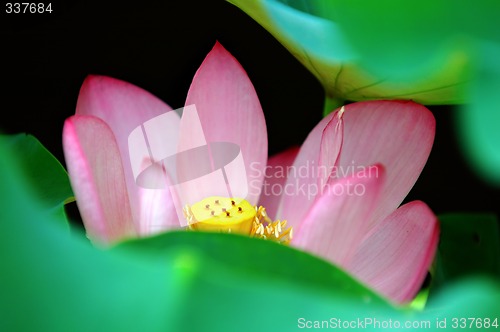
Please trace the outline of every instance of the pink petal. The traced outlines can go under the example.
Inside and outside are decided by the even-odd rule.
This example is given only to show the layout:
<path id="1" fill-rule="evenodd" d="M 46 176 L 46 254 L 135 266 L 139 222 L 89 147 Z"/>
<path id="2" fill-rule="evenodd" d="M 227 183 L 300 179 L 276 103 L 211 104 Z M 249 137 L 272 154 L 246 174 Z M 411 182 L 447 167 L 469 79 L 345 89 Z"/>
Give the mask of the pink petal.
<path id="1" fill-rule="evenodd" d="M 438 241 L 439 226 L 436 217 L 424 202 L 414 201 L 404 205 L 391 214 L 373 229 L 372 233 L 365 239 L 348 265 L 348 270 L 364 282 L 392 300 L 399 302 L 406 302 L 412 299 L 418 291 L 432 262 L 436 249 Z"/>
<path id="2" fill-rule="evenodd" d="M 293 163 L 299 151 L 299 147 L 292 147 L 275 155 L 270 157 L 267 163 L 266 173 L 259 202 L 259 205 L 265 206 L 267 214 L 272 218 L 275 217 L 287 177 L 287 168 L 293 165 Z"/>
<path id="3" fill-rule="evenodd" d="M 329 171 L 335 168 L 342 145 L 342 138 L 343 132 L 341 112 L 335 112 L 321 120 L 319 124 L 312 130 L 301 147 L 292 167 L 285 185 L 281 201 L 277 213 L 277 218 L 288 220 L 289 225 L 297 227 L 306 215 L 330 175 Z"/>
<path id="4" fill-rule="evenodd" d="M 337 166 L 343 144 L 343 120 L 344 108 L 342 108 L 337 112 L 335 113 L 323 131 L 320 146 L 320 152 L 318 162 L 320 172 L 318 173 L 319 181 L 318 185 L 322 188 L 330 181 L 331 181 Z"/>
<path id="5" fill-rule="evenodd" d="M 180 202 L 178 207 L 182 216 L 182 208 L 187 205 L 191 205 L 208 197 L 214 196 L 233 197 L 246 197 L 248 191 L 244 164 L 240 149 L 236 145 L 223 143 L 207 145 L 207 142 L 196 105 L 184 106 L 180 124 L 180 135 L 178 147 L 178 153 L 175 159 L 175 166 L 171 169 L 177 179 L 175 189 Z M 236 177 L 236 184 L 229 181 L 230 166 L 235 162 L 240 166 L 235 168 L 240 170 L 240 176 Z M 230 148 L 234 148 L 235 154 L 231 153 Z"/>
<path id="6" fill-rule="evenodd" d="M 254 88 L 246 73 L 237 60 L 217 42 L 207 56 L 195 75 L 187 96 L 186 105 L 195 104 L 199 115 L 207 142 L 231 142 L 237 144 L 241 149 L 247 176 L 249 194 L 246 198 L 253 204 L 257 204 L 264 176 L 267 157 L 267 135 L 265 121 L 261 106 Z M 185 131 L 181 131 L 181 142 L 187 139 Z"/>
<path id="7" fill-rule="evenodd" d="M 171 203 L 172 199 L 168 190 L 153 193 L 137 185 L 133 174 L 145 169 L 148 165 L 131 164 L 129 145 L 129 135 L 138 127 L 143 129 L 133 133 L 139 133 L 141 137 L 133 137 L 144 142 L 142 149 L 131 149 L 133 154 L 132 160 L 160 160 L 167 154 L 164 150 L 171 150 L 175 151 L 177 143 L 178 116 L 172 112 L 170 107 L 148 92 L 127 82 L 104 76 L 88 76 L 81 87 L 76 110 L 76 115 L 91 115 L 102 119 L 111 129 L 115 137 L 124 167 L 124 174 L 134 220 L 138 229 L 144 230 L 144 225 L 168 225 L 177 224 L 177 215 Z M 167 124 L 162 128 L 157 128 L 158 123 Z M 153 156 L 149 156 L 148 149 L 153 152 Z M 151 197 L 155 199 L 154 203 L 150 201 Z M 154 205 L 154 214 L 151 210 Z"/>
<path id="8" fill-rule="evenodd" d="M 326 185 L 324 194 L 319 197 L 304 220 L 295 231 L 295 236 L 292 240 L 292 244 L 307 251 L 314 253 L 342 266 L 350 259 L 365 236 L 368 228 L 367 217 L 373 209 L 374 205 L 378 200 L 379 194 L 384 178 L 384 169 L 379 165 L 374 165 L 362 170 L 351 177 L 342 179 L 333 184 Z"/>
<path id="9" fill-rule="evenodd" d="M 429 156 L 434 139 L 435 131 L 435 120 L 431 112 L 423 106 L 410 101 L 368 101 L 346 105 L 344 115 L 344 139 L 338 167 L 338 177 L 342 177 L 341 173 L 359 165 L 363 166 L 381 163 L 386 169 L 387 178 L 381 193 L 383 200 L 376 208 L 370 218 L 369 224 L 374 226 L 398 207 L 413 186 L 421 172 Z"/>
<path id="10" fill-rule="evenodd" d="M 74 116 L 66 120 L 63 131 L 63 143 L 65 158 L 72 186 L 83 221 L 89 238 L 98 243 L 105 244 L 129 237 L 135 233 L 125 181 L 122 162 L 115 139 L 111 130 L 102 120 L 91 116 Z"/>
<path id="11" fill-rule="evenodd" d="M 169 229 L 178 228 L 180 224 L 178 217 L 171 212 L 176 210 L 176 207 L 171 197 L 170 191 L 164 190 L 140 188 L 139 191 L 139 195 L 141 203 L 141 213 L 140 220 L 142 221 L 139 226 L 139 233 L 142 235 L 149 235 L 161 232 Z"/>

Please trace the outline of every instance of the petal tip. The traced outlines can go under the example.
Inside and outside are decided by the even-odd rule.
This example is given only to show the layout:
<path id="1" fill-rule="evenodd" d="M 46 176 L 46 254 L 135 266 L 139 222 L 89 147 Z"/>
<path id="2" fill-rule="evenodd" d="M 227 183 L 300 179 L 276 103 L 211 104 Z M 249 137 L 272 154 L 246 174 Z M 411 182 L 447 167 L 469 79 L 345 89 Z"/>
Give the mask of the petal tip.
<path id="1" fill-rule="evenodd" d="M 202 68 L 205 63 L 210 61 L 211 59 L 215 59 L 215 61 L 221 62 L 223 63 L 227 61 L 233 62 L 237 64 L 237 65 L 241 67 L 241 66 L 234 56 L 217 40 L 214 45 L 210 51 L 207 55 L 200 68 Z"/>

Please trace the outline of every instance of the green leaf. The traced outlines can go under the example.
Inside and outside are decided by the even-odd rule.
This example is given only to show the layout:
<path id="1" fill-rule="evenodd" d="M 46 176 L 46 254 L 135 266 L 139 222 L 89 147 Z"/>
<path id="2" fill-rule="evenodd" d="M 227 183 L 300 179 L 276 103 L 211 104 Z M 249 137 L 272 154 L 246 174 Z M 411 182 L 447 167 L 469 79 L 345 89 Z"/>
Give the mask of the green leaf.
<path id="1" fill-rule="evenodd" d="M 447 214 L 439 217 L 441 228 L 441 234 L 440 239 L 431 289 L 431 295 L 438 290 L 453 281 L 476 275 L 489 275 L 495 277 L 500 277 L 500 233 L 497 219 L 494 215 L 480 214 Z"/>
<path id="2" fill-rule="evenodd" d="M 341 271 L 327 263 L 301 252 L 269 242 L 229 235 L 177 232 L 147 239 L 138 240 L 104 251 L 94 248 L 83 238 L 66 236 L 63 226 L 52 221 L 53 215 L 48 213 L 40 199 L 31 189 L 31 178 L 19 168 L 3 139 L 0 143 L 0 183 L 1 208 L 0 213 L 0 250 L 2 254 L 2 272 L 0 276 L 0 330 L 101 331 L 156 331 L 201 329 L 208 326 L 221 329 L 233 327 L 244 322 L 244 328 L 255 330 L 263 326 L 286 330 L 296 327 L 298 317 L 327 317 L 333 308 L 338 308 L 340 314 L 350 317 L 363 313 L 398 314 L 391 306 Z"/>
<path id="3" fill-rule="evenodd" d="M 461 107 L 457 112 L 457 123 L 461 142 L 465 152 L 472 165 L 482 179 L 492 184 L 500 185 L 500 66 L 500 44 L 488 43 L 482 43 L 482 60 L 478 67 L 478 78 L 474 80 L 470 95 L 471 102 Z"/>
<path id="4" fill-rule="evenodd" d="M 94 248 L 83 238 L 69 237 L 64 226 L 54 221 L 54 215 L 46 208 L 47 201 L 41 198 L 33 189 L 33 179 L 20 165 L 18 155 L 14 155 L 11 141 L 1 138 L 0 143 L 0 221 L 0 250 L 2 254 L 0 280 L 0 330 L 5 331 L 138 331 L 147 326 L 149 331 L 165 331 L 170 325 L 169 321 L 176 312 L 174 305 L 183 290 L 175 279 L 177 272 L 172 264 L 156 265 L 146 258 L 134 259 L 118 253 L 104 252 Z"/>
<path id="5" fill-rule="evenodd" d="M 391 0 L 369 1 L 353 1 L 334 0 L 329 2 L 324 10 L 340 26 L 346 37 L 354 46 L 360 56 L 359 61 L 378 76 L 392 75 L 415 78 L 421 78 L 438 69 L 437 65 L 445 62 L 449 49 L 441 49 L 453 31 L 454 25 L 449 23 L 453 19 L 448 12 L 448 6 L 442 1 L 425 0 L 405 2 Z M 321 0 L 317 0 L 312 3 L 325 3 Z"/>
<path id="6" fill-rule="evenodd" d="M 442 69 L 451 60 L 456 56 L 463 57 L 469 61 L 475 58 L 476 41 L 490 40 L 496 42 L 500 41 L 498 33 L 500 26 L 496 16 L 500 9 L 500 2 L 493 0 L 488 0 L 476 2 L 443 0 L 400 1 L 396 0 L 381 0 L 377 1 L 363 0 L 356 1 L 342 0 L 309 0 L 307 7 L 302 6 L 301 10 L 326 19 L 335 24 L 358 55 L 357 61 L 379 77 L 389 76 L 393 78 L 401 78 L 412 81 L 421 79 Z M 293 4 L 302 1 L 266 0 L 270 2 L 278 1 Z M 344 44 L 337 44 L 341 49 Z M 456 70 L 464 70 L 457 67 Z"/>
<path id="7" fill-rule="evenodd" d="M 491 323 L 496 319 L 498 324 L 500 319 L 500 285 L 497 278 L 480 277 L 476 276 L 462 279 L 451 283 L 445 287 L 441 288 L 436 294 L 429 299 L 427 308 L 416 317 L 419 321 L 429 321 L 434 330 L 446 328 L 450 330 L 484 330 L 486 319 Z M 490 325 L 492 329 L 496 328 Z"/>
<path id="8" fill-rule="evenodd" d="M 218 264 L 230 266 L 233 271 L 260 281 L 264 283 L 269 279 L 283 279 L 299 287 L 305 286 L 309 288 L 319 289 L 341 299 L 357 302 L 361 306 L 364 302 L 383 307 L 387 303 L 367 288 L 361 285 L 341 269 L 323 260 L 292 247 L 278 244 L 274 242 L 231 234 L 178 231 L 163 234 L 145 239 L 136 240 L 120 245 L 122 249 L 143 251 L 161 256 L 173 248 L 185 246 L 198 250 Z"/>
<path id="9" fill-rule="evenodd" d="M 410 99 L 423 104 L 455 104 L 464 102 L 470 76 L 470 54 L 458 47 L 466 44 L 465 50 L 469 50 L 469 43 L 450 42 L 437 49 L 430 48 L 431 44 L 425 44 L 424 48 L 414 49 L 408 38 L 398 42 L 399 48 L 391 44 L 392 39 L 382 33 L 403 36 L 411 27 L 418 26 L 417 32 L 410 32 L 414 34 L 427 32 L 432 29 L 423 24 L 423 19 L 404 22 L 405 15 L 414 15 L 412 10 L 408 10 L 407 2 L 391 7 L 392 2 L 382 1 L 329 1 L 313 0 L 309 1 L 245 0 L 227 0 L 239 7 L 266 29 L 296 57 L 323 84 L 328 99 L 348 100 L 355 101 L 377 99 Z M 441 27 L 430 38 L 439 44 L 446 32 Z M 404 29 L 394 25 L 380 24 L 386 16 L 395 24 L 399 23 L 408 25 Z M 430 0 L 420 4 L 413 4 L 421 12 L 426 12 L 425 6 Z M 421 63 L 407 62 L 418 58 L 426 59 Z M 443 11 L 438 11 L 430 16 L 435 18 Z M 417 36 L 419 41 L 425 42 L 426 38 Z M 385 8 L 390 8 L 389 12 L 382 12 Z M 385 37 L 383 43 L 375 43 Z M 456 25 L 464 23 L 456 21 Z"/>
<path id="10" fill-rule="evenodd" d="M 287 32 L 296 42 L 314 55 L 327 61 L 332 58 L 338 61 L 349 61 L 353 60 L 357 57 L 356 53 L 352 50 L 350 45 L 345 39 L 345 35 L 340 31 L 337 22 L 321 17 L 322 10 L 314 10 L 313 5 L 310 1 L 271 1 L 267 1 L 266 4 L 270 16 L 278 23 L 280 28 Z"/>
<path id="11" fill-rule="evenodd" d="M 432 310 L 420 312 L 393 308 L 338 269 L 327 263 L 299 251 L 272 243 L 230 235 L 176 232 L 126 243 L 105 251 L 93 247 L 83 238 L 67 236 L 62 225 L 56 223 L 32 190 L 26 174 L 20 170 L 4 140 L 0 140 L 0 205 L 0 249 L 2 253 L 0 283 L 0 331 L 191 331 L 198 330 L 285 331 L 297 329 L 303 317 L 302 322 L 361 319 L 369 318 L 387 321 L 401 321 L 424 318 L 435 321 L 437 317 L 451 317 L 455 314 L 498 315 L 498 284 L 490 280 L 456 284 L 446 288 L 436 298 Z M 382 330 L 385 328 L 369 325 L 365 330 Z"/>
<path id="12" fill-rule="evenodd" d="M 11 136 L 1 135 L 0 139 L 8 150 L 13 154 L 17 163 L 16 167 L 22 172 L 24 178 L 33 192 L 46 209 L 52 212 L 62 222 L 67 223 L 64 211 L 64 204 L 74 201 L 73 194 L 67 173 L 58 160 L 33 136 L 24 134 L 20 134 Z"/>
<path id="13" fill-rule="evenodd" d="M 192 284 L 193 288 L 188 296 L 191 307 L 196 307 L 196 319 L 190 319 L 192 312 L 187 313 L 182 327 L 187 330 L 199 330 L 206 326 L 217 326 L 218 331 L 229 329 L 240 321 L 247 331 L 255 331 L 264 326 L 267 330 L 289 330 L 297 328 L 297 320 L 301 317 L 312 319 L 327 319 L 335 307 L 335 314 L 345 319 L 355 319 L 361 315 L 369 315 L 375 313 L 380 316 L 389 315 L 397 318 L 401 314 L 385 301 L 341 270 L 324 261 L 298 250 L 272 242 L 231 234 L 209 233 L 180 231 L 162 234 L 155 237 L 141 239 L 121 244 L 116 249 L 158 257 L 159 261 L 175 248 L 203 256 L 195 262 L 188 260 L 187 264 L 198 271 Z"/>

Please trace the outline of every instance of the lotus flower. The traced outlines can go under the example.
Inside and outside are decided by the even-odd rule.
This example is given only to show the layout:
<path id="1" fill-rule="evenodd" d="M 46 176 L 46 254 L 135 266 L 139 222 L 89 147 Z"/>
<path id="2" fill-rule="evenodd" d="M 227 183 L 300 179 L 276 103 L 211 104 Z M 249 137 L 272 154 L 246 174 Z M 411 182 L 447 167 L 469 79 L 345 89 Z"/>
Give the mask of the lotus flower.
<path id="1" fill-rule="evenodd" d="M 412 102 L 390 101 L 368 101 L 348 105 L 324 118 L 312 131 L 300 149 L 292 148 L 267 160 L 267 132 L 263 113 L 256 92 L 242 67 L 218 42 L 197 71 L 187 96 L 186 105 L 195 104 L 207 141 L 228 141 L 241 146 L 250 193 L 242 203 L 252 207 L 258 203 L 268 209 L 260 208 L 250 216 L 251 223 L 263 221 L 248 234 L 287 242 L 341 266 L 385 296 L 397 302 L 407 302 L 417 293 L 431 262 L 437 245 L 438 227 L 436 217 L 424 203 L 417 201 L 398 207 L 417 179 L 429 155 L 434 138 L 435 124 L 432 114 L 424 107 Z M 127 138 L 132 130 L 151 118 L 172 111 L 170 107 L 149 93 L 129 83 L 103 76 L 90 76 L 84 82 L 79 95 L 75 115 L 66 120 L 63 133 L 64 152 L 71 182 L 88 236 L 97 244 L 107 244 L 131 237 L 145 236 L 157 231 L 180 228 L 172 197 L 168 190 L 146 189 L 138 186 L 132 173 Z M 270 220 L 269 216 L 277 217 L 277 221 Z M 201 221 L 196 224 L 203 229 Z"/>

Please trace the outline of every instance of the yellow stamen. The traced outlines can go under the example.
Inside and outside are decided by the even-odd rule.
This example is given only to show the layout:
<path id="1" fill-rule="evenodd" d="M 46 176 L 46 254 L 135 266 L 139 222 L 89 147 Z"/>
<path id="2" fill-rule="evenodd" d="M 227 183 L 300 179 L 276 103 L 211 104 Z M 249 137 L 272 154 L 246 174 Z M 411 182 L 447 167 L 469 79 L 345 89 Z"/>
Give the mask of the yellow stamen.
<path id="1" fill-rule="evenodd" d="M 278 220 L 274 221 L 268 217 L 267 213 L 264 207 L 254 207 L 246 200 L 240 198 L 210 197 L 184 208 L 184 214 L 188 223 L 188 228 L 192 230 L 213 231 L 231 233 L 233 232 L 263 239 L 271 240 L 283 244 L 289 244 L 292 238 L 292 227 L 286 228 L 287 220 Z"/>
<path id="2" fill-rule="evenodd" d="M 218 197 L 210 197 L 198 202 L 189 207 L 190 212 L 192 216 L 191 221 L 187 218 L 189 227 L 192 229 L 207 231 L 216 231 L 227 232 L 229 231 L 243 234 L 247 234 L 250 232 L 256 213 L 252 206 L 245 199 Z M 211 208 L 209 210 L 207 206 Z"/>

